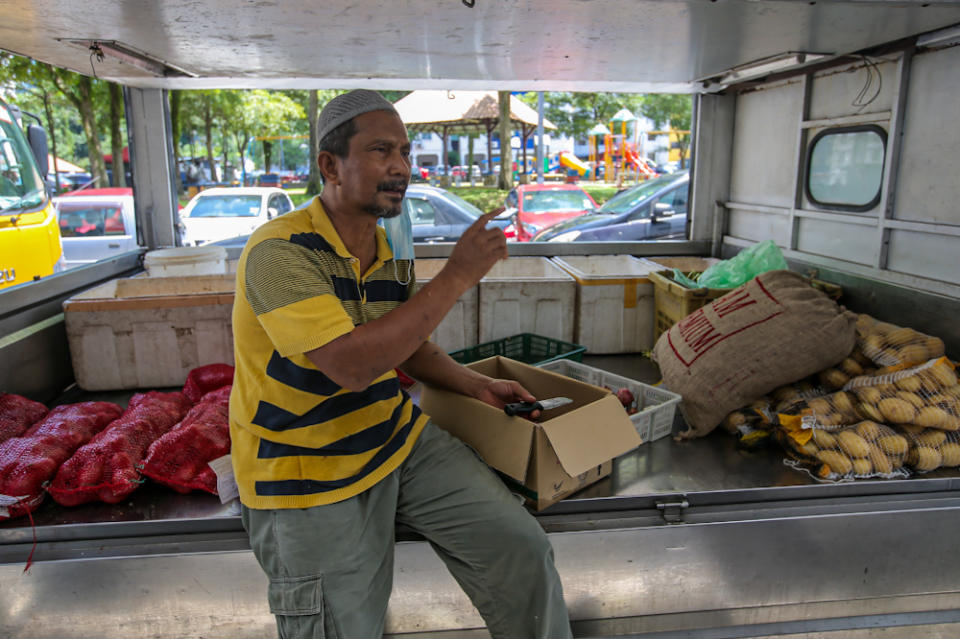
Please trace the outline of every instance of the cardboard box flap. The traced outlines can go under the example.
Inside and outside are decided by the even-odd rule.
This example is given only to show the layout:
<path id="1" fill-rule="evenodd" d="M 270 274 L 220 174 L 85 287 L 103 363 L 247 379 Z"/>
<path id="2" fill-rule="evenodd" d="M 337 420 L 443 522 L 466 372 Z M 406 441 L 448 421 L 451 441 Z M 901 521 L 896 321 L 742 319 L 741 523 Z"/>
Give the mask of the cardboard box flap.
<path id="1" fill-rule="evenodd" d="M 610 394 L 586 406 L 540 423 L 565 472 L 572 476 L 577 476 L 640 445 L 642 441 L 619 400 Z M 585 431 L 590 431 L 589 436 L 585 436 Z"/>
<path id="2" fill-rule="evenodd" d="M 478 400 L 437 388 L 429 387 L 424 390 L 421 400 L 421 408 L 432 420 L 476 450 L 487 464 L 522 483 L 526 478 L 535 424 L 524 419 L 507 417 L 504 413 Z"/>

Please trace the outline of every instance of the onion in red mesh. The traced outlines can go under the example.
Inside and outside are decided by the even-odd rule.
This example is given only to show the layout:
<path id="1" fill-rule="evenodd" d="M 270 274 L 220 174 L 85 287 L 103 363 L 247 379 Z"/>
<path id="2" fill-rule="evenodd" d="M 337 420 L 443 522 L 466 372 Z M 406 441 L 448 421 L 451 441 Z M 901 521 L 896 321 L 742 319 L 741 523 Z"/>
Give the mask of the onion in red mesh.
<path id="1" fill-rule="evenodd" d="M 216 476 L 207 463 L 228 453 L 230 449 L 228 410 L 231 386 L 226 386 L 203 396 L 180 423 L 150 446 L 142 471 L 144 475 L 181 493 L 199 489 L 217 495 L 217 483 Z"/>
<path id="2" fill-rule="evenodd" d="M 22 436 L 12 438 L 0 444 L 0 503 L 0 518 L 20 516 L 35 509 L 43 501 L 43 484 L 54 476 L 60 466 L 72 455 L 74 451 L 100 432 L 124 412 L 120 406 L 107 402 L 83 402 L 54 407 L 46 417 L 29 428 Z"/>
<path id="3" fill-rule="evenodd" d="M 138 465 L 144 457 L 150 444 L 180 421 L 190 408 L 190 401 L 180 392 L 164 393 L 152 391 L 147 393 L 134 395 L 124 413 L 88 443 L 77 450 L 60 468 L 47 490 L 58 503 L 67 507 L 98 500 L 108 503 L 119 503 L 139 486 Z"/>
<path id="4" fill-rule="evenodd" d="M 0 393 L 0 442 L 19 436 L 35 423 L 47 415 L 48 411 L 45 405 L 15 394 Z"/>
<path id="5" fill-rule="evenodd" d="M 219 363 L 202 366 L 194 369 L 189 372 L 182 392 L 189 398 L 192 403 L 197 403 L 205 394 L 233 384 L 234 367 L 226 364 Z"/>

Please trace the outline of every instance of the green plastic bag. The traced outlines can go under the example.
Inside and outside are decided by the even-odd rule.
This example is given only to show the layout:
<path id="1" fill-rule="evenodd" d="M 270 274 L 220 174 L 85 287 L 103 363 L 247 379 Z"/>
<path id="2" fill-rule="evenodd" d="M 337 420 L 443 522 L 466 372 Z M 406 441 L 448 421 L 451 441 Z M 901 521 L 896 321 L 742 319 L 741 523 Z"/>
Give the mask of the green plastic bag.
<path id="1" fill-rule="evenodd" d="M 787 270 L 788 266 L 782 252 L 773 240 L 767 240 L 742 251 L 733 258 L 719 262 L 709 267 L 699 276 L 695 282 L 675 269 L 674 274 L 675 280 L 690 288 L 735 288 L 749 281 L 761 273 L 774 270 Z"/>

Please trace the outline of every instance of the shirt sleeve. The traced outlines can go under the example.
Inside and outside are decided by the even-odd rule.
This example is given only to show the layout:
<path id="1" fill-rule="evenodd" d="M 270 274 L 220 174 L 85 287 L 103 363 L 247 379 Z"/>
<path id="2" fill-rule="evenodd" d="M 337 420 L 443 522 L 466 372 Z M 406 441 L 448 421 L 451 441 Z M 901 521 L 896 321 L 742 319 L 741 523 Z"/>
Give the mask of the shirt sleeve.
<path id="1" fill-rule="evenodd" d="M 278 238 L 271 238 L 259 243 L 248 251 L 245 267 L 245 295 L 260 323 L 281 356 L 288 357 L 318 348 L 353 330 L 354 324 L 335 291 L 331 274 L 326 272 L 321 261 L 309 249 Z"/>

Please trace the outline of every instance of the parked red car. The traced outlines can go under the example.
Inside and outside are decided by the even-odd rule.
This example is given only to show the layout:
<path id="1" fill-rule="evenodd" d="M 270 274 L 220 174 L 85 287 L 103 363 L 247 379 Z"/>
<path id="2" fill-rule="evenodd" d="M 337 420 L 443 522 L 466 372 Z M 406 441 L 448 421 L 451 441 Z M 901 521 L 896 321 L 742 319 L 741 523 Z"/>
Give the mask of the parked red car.
<path id="1" fill-rule="evenodd" d="M 518 186 L 511 190 L 506 197 L 505 206 L 513 222 L 512 234 L 517 241 L 529 241 L 540 231 L 559 222 L 595 212 L 598 206 L 591 196 L 579 186 L 572 184 L 528 184 Z"/>

